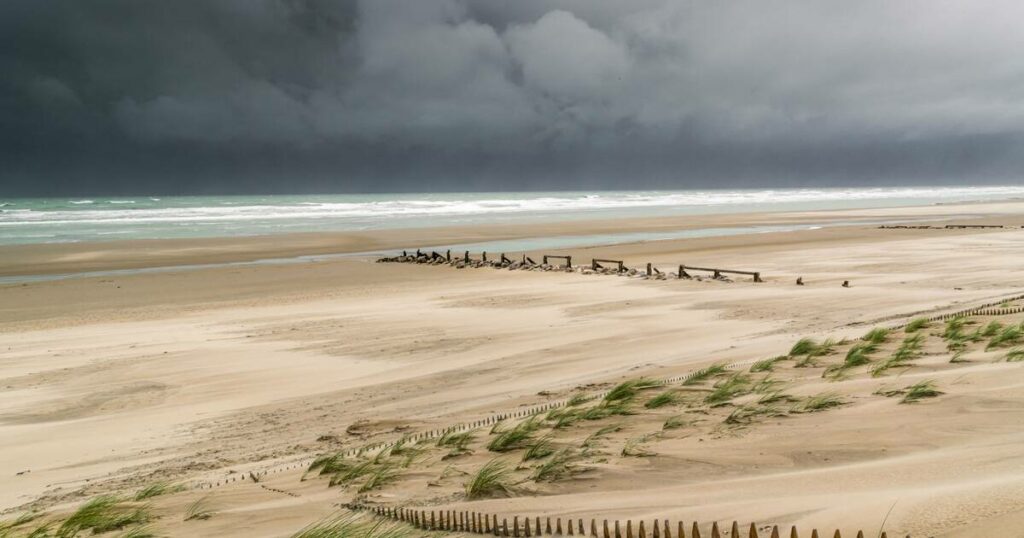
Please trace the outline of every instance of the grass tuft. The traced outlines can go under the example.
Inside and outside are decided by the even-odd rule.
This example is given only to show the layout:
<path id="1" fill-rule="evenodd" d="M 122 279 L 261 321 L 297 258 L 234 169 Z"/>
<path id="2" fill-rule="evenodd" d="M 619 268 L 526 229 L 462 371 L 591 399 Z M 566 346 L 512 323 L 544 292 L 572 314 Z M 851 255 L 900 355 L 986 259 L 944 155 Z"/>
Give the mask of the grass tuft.
<path id="1" fill-rule="evenodd" d="M 665 420 L 662 427 L 663 430 L 672 430 L 681 428 L 687 426 L 689 426 L 692 422 L 686 419 L 681 415 L 674 415 Z"/>
<path id="2" fill-rule="evenodd" d="M 903 398 L 900 403 L 905 404 L 914 403 L 920 400 L 928 398 L 933 398 L 945 394 L 936 389 L 933 380 L 925 380 L 905 388 L 905 393 Z"/>
<path id="3" fill-rule="evenodd" d="M 544 458 L 556 452 L 552 445 L 552 436 L 545 436 L 530 443 L 523 455 L 522 461 L 526 461 Z"/>
<path id="4" fill-rule="evenodd" d="M 573 407 L 581 405 L 593 399 L 593 398 L 582 393 L 576 393 L 567 402 L 566 406 Z"/>
<path id="5" fill-rule="evenodd" d="M 925 318 L 917 318 L 910 321 L 904 328 L 904 332 L 909 334 L 914 333 L 928 326 L 930 322 Z"/>
<path id="6" fill-rule="evenodd" d="M 712 378 L 720 376 L 724 374 L 729 370 L 725 363 L 716 363 L 697 371 L 681 383 L 685 386 L 688 386 L 700 384 Z"/>
<path id="7" fill-rule="evenodd" d="M 646 442 L 648 439 L 647 435 L 639 438 L 628 439 L 624 445 L 621 454 L 624 457 L 650 457 L 656 455 L 654 452 L 648 450 L 641 445 Z"/>
<path id="8" fill-rule="evenodd" d="M 1019 362 L 1024 361 L 1024 349 L 1018 349 L 1014 349 L 1008 352 L 1004 358 L 1008 362 Z"/>
<path id="9" fill-rule="evenodd" d="M 862 340 L 871 344 L 878 345 L 884 343 L 888 338 L 890 331 L 889 329 L 882 327 L 876 327 L 863 336 Z"/>
<path id="10" fill-rule="evenodd" d="M 373 519 L 364 515 L 346 513 L 344 514 L 314 523 L 304 528 L 292 536 L 292 538 L 412 538 L 422 535 L 422 533 L 406 525 Z"/>
<path id="11" fill-rule="evenodd" d="M 185 512 L 184 521 L 190 521 L 207 520 L 213 517 L 216 513 L 210 501 L 210 496 L 203 496 L 190 503 Z"/>
<path id="12" fill-rule="evenodd" d="M 791 410 L 796 413 L 809 413 L 818 412 L 833 408 L 839 407 L 846 404 L 838 395 L 832 393 L 821 393 L 806 398 Z"/>
<path id="13" fill-rule="evenodd" d="M 1019 343 L 1024 336 L 1024 332 L 1019 325 L 1012 325 L 1003 328 L 996 333 L 990 340 L 986 347 L 986 351 L 996 348 Z"/>
<path id="14" fill-rule="evenodd" d="M 671 390 L 662 393 L 652 398 L 645 403 L 643 407 L 650 409 L 654 409 L 678 403 L 679 399 L 679 394 Z"/>
<path id="15" fill-rule="evenodd" d="M 905 338 L 898 349 L 896 349 L 890 357 L 878 363 L 872 368 L 871 373 L 873 377 L 878 377 L 884 375 L 889 369 L 910 366 L 910 362 L 920 356 L 923 343 L 923 335 L 919 332 Z"/>
<path id="16" fill-rule="evenodd" d="M 705 403 L 714 407 L 727 404 L 735 397 L 748 393 L 750 390 L 750 376 L 742 373 L 736 373 L 731 376 L 715 383 L 712 392 L 705 397 Z"/>
<path id="17" fill-rule="evenodd" d="M 465 488 L 467 499 L 472 500 L 486 497 L 507 496 L 513 493 L 512 484 L 510 483 L 512 471 L 505 461 L 495 458 L 490 461 L 480 468 L 467 484 Z"/>
<path id="18" fill-rule="evenodd" d="M 177 493 L 185 490 L 184 485 L 173 485 L 168 482 L 160 481 L 148 485 L 136 492 L 133 498 L 134 501 L 141 501 L 163 495 Z"/>
<path id="19" fill-rule="evenodd" d="M 643 378 L 623 382 L 612 389 L 604 398 L 604 402 L 626 402 L 630 401 L 636 396 L 639 391 L 656 387 L 661 385 L 656 381 Z"/>
<path id="20" fill-rule="evenodd" d="M 111 495 L 104 495 L 93 498 L 85 503 L 60 525 L 55 534 L 56 538 L 72 538 L 85 531 L 91 531 L 95 534 L 122 529 L 129 526 L 145 524 L 152 519 L 147 506 L 128 502 Z"/>
<path id="21" fill-rule="evenodd" d="M 576 453 L 570 449 L 566 448 L 558 451 L 549 459 L 536 467 L 532 476 L 532 479 L 537 482 L 548 481 L 555 481 L 570 477 L 579 472 L 579 468 L 572 463 L 577 459 Z"/>
<path id="22" fill-rule="evenodd" d="M 773 370 L 776 363 L 782 361 L 787 360 L 789 356 L 779 356 L 758 361 L 752 364 L 749 370 L 750 373 L 769 372 Z"/>
<path id="23" fill-rule="evenodd" d="M 531 438 L 533 433 L 542 426 L 542 422 L 538 417 L 534 416 L 520 422 L 510 429 L 497 433 L 497 436 L 488 443 L 487 448 L 493 452 L 506 452 L 515 449 L 522 448 Z"/>
<path id="24" fill-rule="evenodd" d="M 584 448 L 591 448 L 597 445 L 597 441 L 607 436 L 607 435 L 621 431 L 621 427 L 618 425 L 610 425 L 601 428 L 587 437 L 583 442 L 581 446 Z"/>

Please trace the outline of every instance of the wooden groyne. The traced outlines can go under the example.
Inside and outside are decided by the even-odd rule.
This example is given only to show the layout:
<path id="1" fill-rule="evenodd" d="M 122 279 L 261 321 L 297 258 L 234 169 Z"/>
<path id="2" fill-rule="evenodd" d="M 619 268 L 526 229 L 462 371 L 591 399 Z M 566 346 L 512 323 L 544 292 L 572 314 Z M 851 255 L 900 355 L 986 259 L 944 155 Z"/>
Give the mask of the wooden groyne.
<path id="1" fill-rule="evenodd" d="M 622 260 L 592 258 L 589 264 L 573 265 L 573 259 L 571 255 L 547 253 L 540 255 L 541 263 L 535 262 L 530 256 L 523 254 L 519 260 L 515 260 L 502 253 L 496 258 L 483 251 L 478 257 L 473 257 L 469 251 L 453 258 L 450 249 L 443 256 L 435 251 L 426 252 L 418 249 L 414 254 L 404 250 L 401 255 L 379 258 L 377 263 L 409 263 L 429 265 L 449 265 L 459 269 L 488 267 L 497 269 L 543 271 L 574 272 L 587 275 L 596 274 L 613 275 L 646 279 L 666 280 L 671 279 L 708 279 L 728 282 L 732 281 L 725 275 L 737 275 L 752 276 L 755 283 L 764 282 L 760 272 L 734 269 L 701 267 L 679 264 L 677 271 L 662 271 L 652 263 L 648 262 L 645 269 L 628 268 Z M 691 275 L 690 271 L 708 272 L 712 275 L 705 277 Z"/>

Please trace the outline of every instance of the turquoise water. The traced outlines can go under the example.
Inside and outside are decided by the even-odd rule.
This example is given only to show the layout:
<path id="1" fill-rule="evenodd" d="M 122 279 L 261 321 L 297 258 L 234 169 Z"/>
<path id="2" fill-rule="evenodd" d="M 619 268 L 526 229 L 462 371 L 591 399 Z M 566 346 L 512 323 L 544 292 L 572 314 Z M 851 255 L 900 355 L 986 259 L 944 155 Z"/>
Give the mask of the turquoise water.
<path id="1" fill-rule="evenodd" d="M 27 199 L 0 199 L 0 244 L 52 243 L 109 240 L 261 235 L 278 233 L 430 227 L 479 223 L 497 224 L 523 222 L 750 212 L 866 208 L 1005 199 L 1024 196 L 1024 186 L 983 186 L 975 187 L 901 187 L 879 188 L 641 191 L 414 194 L 362 195 L 141 197 L 110 197 Z"/>

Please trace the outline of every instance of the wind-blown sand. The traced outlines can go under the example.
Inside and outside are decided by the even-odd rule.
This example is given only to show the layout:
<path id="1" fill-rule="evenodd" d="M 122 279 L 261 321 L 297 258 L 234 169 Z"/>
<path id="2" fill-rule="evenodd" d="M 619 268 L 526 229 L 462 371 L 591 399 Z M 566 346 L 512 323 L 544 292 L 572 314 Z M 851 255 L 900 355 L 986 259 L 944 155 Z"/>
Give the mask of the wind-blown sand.
<path id="1" fill-rule="evenodd" d="M 576 387 L 611 383 L 635 376 L 667 377 L 718 361 L 743 361 L 783 354 L 799 337 L 859 337 L 875 324 L 894 323 L 925 313 L 945 312 L 1024 293 L 1024 230 L 881 230 L 873 226 L 848 226 L 818 230 L 657 242 L 571 250 L 576 258 L 613 257 L 637 266 L 651 260 L 667 271 L 679 263 L 760 270 L 768 282 L 644 281 L 616 277 L 372 263 L 366 256 L 289 265 L 252 265 L 3 285 L 0 294 L 0 508 L 32 506 L 62 510 L 98 492 L 130 491 L 159 478 L 177 481 L 222 480 L 230 473 L 274 468 L 327 451 L 478 418 L 563 396 Z M 656 444 L 657 458 L 616 458 L 576 481 L 543 489 L 547 495 L 475 501 L 472 509 L 499 513 L 606 518 L 631 517 L 772 522 L 876 530 L 891 508 L 887 529 L 917 536 L 1024 536 L 1024 378 L 1021 363 L 978 361 L 960 367 L 924 366 L 904 372 L 896 385 L 934 378 L 946 395 L 909 407 L 870 395 L 881 382 L 859 378 L 840 383 L 808 378 L 796 383 L 802 394 L 831 389 L 850 396 L 851 404 L 837 410 L 765 422 L 727 435 L 683 435 Z M 0 247 L 0 275 L 48 274 L 401 248 L 412 245 L 538 236 L 855 219 L 930 218 L 935 222 L 1024 224 L 1024 202 L 832 212 L 760 214 L 466 229 L 394 231 L 259 238 Z M 305 480 L 298 470 L 273 474 L 263 483 L 241 482 L 212 490 L 218 514 L 207 521 L 182 523 L 180 514 L 199 491 L 157 498 L 158 531 L 177 536 L 285 536 L 335 510 L 354 493 Z M 384 488 L 383 499 L 428 499 L 427 477 Z M 475 453 L 470 468 L 490 456 Z M 443 507 L 469 506 L 448 498 Z"/>

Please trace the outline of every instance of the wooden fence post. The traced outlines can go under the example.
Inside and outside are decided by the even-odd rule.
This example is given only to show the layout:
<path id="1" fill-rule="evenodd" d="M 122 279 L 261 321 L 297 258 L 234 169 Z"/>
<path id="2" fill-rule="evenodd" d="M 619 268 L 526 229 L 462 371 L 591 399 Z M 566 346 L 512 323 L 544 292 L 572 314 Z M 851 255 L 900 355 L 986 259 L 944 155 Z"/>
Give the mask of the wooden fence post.
<path id="1" fill-rule="evenodd" d="M 779 526 L 775 525 L 772 530 L 771 537 L 769 538 L 781 538 L 780 535 Z"/>
<path id="2" fill-rule="evenodd" d="M 738 522 L 734 520 L 732 524 L 731 530 L 730 533 L 730 538 L 740 538 L 738 523 Z"/>
<path id="3" fill-rule="evenodd" d="M 615 530 L 615 538 L 623 538 L 620 528 L 620 525 L 619 520 L 615 520 L 615 526 L 614 524 Z"/>
<path id="4" fill-rule="evenodd" d="M 519 523 L 518 516 L 514 516 L 513 521 L 513 536 L 517 538 L 519 537 Z"/>
<path id="5" fill-rule="evenodd" d="M 691 538 L 701 538 L 701 536 L 698 524 L 695 520 L 692 526 Z"/>
<path id="6" fill-rule="evenodd" d="M 561 518 L 556 518 L 556 534 L 559 535 L 563 534 L 563 530 L 562 525 Z"/>
<path id="7" fill-rule="evenodd" d="M 609 531 L 608 520 L 604 520 L 603 525 L 603 538 L 611 538 L 610 532 Z"/>
<path id="8" fill-rule="evenodd" d="M 659 520 L 655 519 L 652 528 L 652 538 L 661 538 L 660 535 L 660 529 Z"/>
<path id="9" fill-rule="evenodd" d="M 646 272 L 647 276 L 651 276 L 652 274 L 652 265 L 649 261 L 646 265 Z"/>
<path id="10" fill-rule="evenodd" d="M 502 528 L 503 528 L 502 532 L 502 536 L 509 536 L 507 520 L 507 518 L 503 518 L 502 521 Z"/>
<path id="11" fill-rule="evenodd" d="M 750 524 L 749 533 L 749 538 L 759 538 L 758 532 L 755 524 L 753 522 Z"/>

